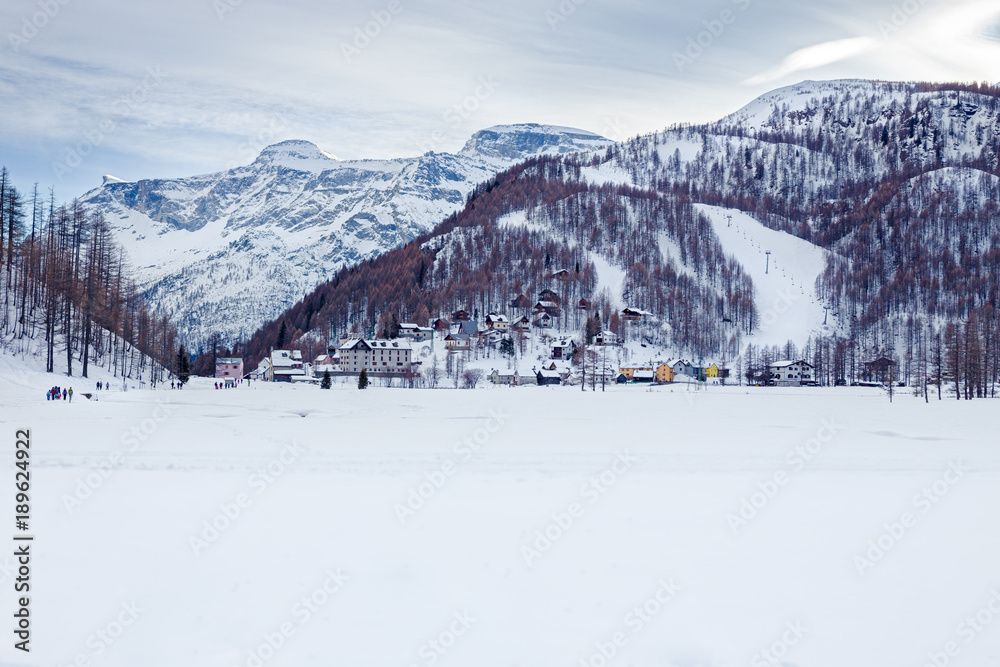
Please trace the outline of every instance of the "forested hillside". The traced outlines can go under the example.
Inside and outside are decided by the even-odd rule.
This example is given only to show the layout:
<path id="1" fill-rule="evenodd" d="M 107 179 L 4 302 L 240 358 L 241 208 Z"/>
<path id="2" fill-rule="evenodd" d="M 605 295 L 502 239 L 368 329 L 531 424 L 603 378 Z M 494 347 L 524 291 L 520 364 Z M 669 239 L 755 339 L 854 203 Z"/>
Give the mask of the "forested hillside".
<path id="1" fill-rule="evenodd" d="M 608 325 L 622 305 L 649 310 L 656 324 L 637 335 L 674 346 L 679 353 L 717 355 L 721 358 L 774 358 L 781 350 L 744 349 L 743 339 L 755 333 L 761 309 L 740 257 L 726 257 L 706 220 L 691 207 L 696 203 L 730 207 L 830 251 L 814 293 L 829 306 L 831 327 L 808 332 L 785 351 L 816 359 L 827 379 L 859 376 L 863 362 L 885 355 L 898 360 L 905 378 L 928 374 L 936 353 L 943 361 L 948 353 L 970 383 L 965 393 L 982 393 L 998 372 L 996 332 L 1000 267 L 1000 171 L 1000 87 L 985 85 L 839 81 L 806 83 L 773 92 L 714 124 L 671 128 L 590 153 L 529 161 L 476 188 L 465 210 L 403 248 L 345 270 L 256 334 L 245 350 L 256 359 L 279 338 L 319 342 L 346 327 L 377 332 L 386 321 L 425 320 L 461 307 L 484 315 L 512 303 L 529 307 L 540 290 L 557 287 L 567 305 L 579 298 L 592 299 Z M 576 326 L 571 307 L 562 311 L 564 329 Z"/>
<path id="2" fill-rule="evenodd" d="M 5 167 L 0 172 L 0 280 L 3 302 L 0 312 L 0 345 L 19 355 L 41 355 L 47 371 L 64 370 L 67 375 L 87 377 L 92 364 L 107 368 L 115 376 L 132 378 L 155 385 L 166 377 L 177 353 L 177 333 L 166 314 L 153 311 L 139 293 L 122 247 L 115 243 L 101 211 L 85 212 L 79 202 L 57 206 L 51 194 L 47 200 L 41 197 L 36 186 L 27 198 L 13 184 Z"/>

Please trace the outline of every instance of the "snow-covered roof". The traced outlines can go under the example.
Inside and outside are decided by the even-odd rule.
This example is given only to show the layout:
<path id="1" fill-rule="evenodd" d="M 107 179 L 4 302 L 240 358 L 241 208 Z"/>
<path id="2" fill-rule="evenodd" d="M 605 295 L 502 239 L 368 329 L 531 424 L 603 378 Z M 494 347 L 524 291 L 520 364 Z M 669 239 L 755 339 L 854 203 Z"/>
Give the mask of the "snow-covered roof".
<path id="1" fill-rule="evenodd" d="M 275 367 L 290 367 L 296 363 L 301 363 L 301 351 L 275 350 L 271 354 L 271 364 Z"/>
<path id="2" fill-rule="evenodd" d="M 341 350 L 350 350 L 354 348 L 362 342 L 369 347 L 373 349 L 412 349 L 409 340 L 397 338 L 398 339 L 371 339 L 367 340 L 363 339 L 354 339 L 349 341 L 339 348 Z"/>
<path id="3" fill-rule="evenodd" d="M 219 364 L 230 364 L 234 365 L 238 364 L 242 364 L 243 360 L 242 358 L 217 358 L 216 363 Z"/>
<path id="4" fill-rule="evenodd" d="M 776 368 L 782 368 L 798 364 L 806 365 L 811 367 L 812 365 L 807 362 L 803 360 L 785 360 L 771 363 L 769 367 Z"/>
<path id="5" fill-rule="evenodd" d="M 495 322 L 507 322 L 508 320 L 507 316 L 492 313 L 487 316 L 487 320 Z"/>
<path id="6" fill-rule="evenodd" d="M 543 369 L 538 371 L 537 370 L 537 375 L 547 378 L 560 378 L 561 376 L 558 370 L 549 370 Z"/>
<path id="7" fill-rule="evenodd" d="M 634 379 L 638 378 L 645 379 L 651 379 L 655 377 L 654 372 L 650 370 L 635 370 L 632 375 Z"/>

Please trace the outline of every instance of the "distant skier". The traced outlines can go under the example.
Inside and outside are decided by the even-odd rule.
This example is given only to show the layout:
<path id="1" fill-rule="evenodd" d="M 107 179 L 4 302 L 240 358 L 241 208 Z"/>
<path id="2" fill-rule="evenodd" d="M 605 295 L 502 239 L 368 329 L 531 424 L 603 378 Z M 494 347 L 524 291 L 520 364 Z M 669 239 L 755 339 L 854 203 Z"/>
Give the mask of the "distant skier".
<path id="1" fill-rule="evenodd" d="M 69 401 L 70 402 L 72 402 L 73 392 L 72 386 L 68 391 Z"/>
<path id="2" fill-rule="evenodd" d="M 67 390 L 64 388 L 63 387 L 62 394 L 62 400 L 66 400 L 67 398 Z"/>

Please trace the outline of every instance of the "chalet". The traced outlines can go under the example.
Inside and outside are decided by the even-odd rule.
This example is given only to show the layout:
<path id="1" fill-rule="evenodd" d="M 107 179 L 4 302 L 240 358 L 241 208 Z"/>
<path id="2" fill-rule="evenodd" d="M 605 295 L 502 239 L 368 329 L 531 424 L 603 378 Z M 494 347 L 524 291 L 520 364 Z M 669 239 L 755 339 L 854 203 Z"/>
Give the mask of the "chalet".
<path id="1" fill-rule="evenodd" d="M 581 298 L 577 304 L 577 308 L 582 311 L 589 311 L 592 306 L 591 302 L 584 298 Z"/>
<path id="2" fill-rule="evenodd" d="M 620 384 L 626 384 L 629 380 L 628 376 L 623 373 L 619 372 L 615 378 L 615 383 Z"/>
<path id="3" fill-rule="evenodd" d="M 707 379 L 716 378 L 716 379 L 720 377 L 720 370 L 717 364 L 713 363 L 704 369 L 703 376 Z"/>
<path id="4" fill-rule="evenodd" d="M 475 336 L 479 334 L 480 330 L 478 323 L 473 321 L 468 320 L 466 321 L 461 321 L 453 323 L 453 333 L 461 334 L 469 336 Z"/>
<path id="5" fill-rule="evenodd" d="M 542 369 L 536 372 L 536 383 L 541 386 L 554 385 L 561 385 L 561 377 L 558 371 Z"/>
<path id="6" fill-rule="evenodd" d="M 603 331 L 594 336 L 594 345 L 620 345 L 621 343 L 620 339 L 614 332 L 608 331 Z"/>
<path id="7" fill-rule="evenodd" d="M 553 325 L 553 318 L 549 314 L 545 312 L 540 312 L 533 321 L 533 325 L 538 328 L 551 328 Z"/>
<path id="8" fill-rule="evenodd" d="M 458 310 L 451 314 L 452 322 L 456 322 L 470 320 L 473 316 L 465 310 Z"/>
<path id="9" fill-rule="evenodd" d="M 267 380 L 274 382 L 292 382 L 297 378 L 302 379 L 308 376 L 302 360 L 302 354 L 300 350 L 273 350 L 270 356 L 270 364 L 267 373 Z"/>
<path id="10" fill-rule="evenodd" d="M 540 292 L 538 297 L 540 301 L 551 301 L 557 306 L 561 305 L 561 300 L 557 293 L 550 289 L 545 289 Z"/>
<path id="11" fill-rule="evenodd" d="M 683 375 L 691 378 L 695 377 L 697 370 L 692 364 L 683 359 L 675 358 L 666 362 L 669 367 L 673 370 L 674 376 Z"/>
<path id="12" fill-rule="evenodd" d="M 440 319 L 436 319 L 432 324 L 433 330 L 438 331 L 447 331 L 451 328 L 451 323 L 446 320 Z"/>
<path id="13" fill-rule="evenodd" d="M 509 305 L 513 309 L 526 309 L 531 307 L 531 300 L 526 294 L 521 294 L 511 301 Z"/>
<path id="14" fill-rule="evenodd" d="M 561 313 L 560 307 L 557 302 L 549 300 L 541 300 L 536 303 L 533 309 L 534 313 L 537 315 L 544 312 L 554 317 L 558 317 Z"/>
<path id="15" fill-rule="evenodd" d="M 380 339 L 372 340 L 357 339 L 340 348 L 340 367 L 343 372 L 354 374 L 358 374 L 364 369 L 371 374 L 389 375 L 408 374 L 412 371 L 412 349 L 409 341 L 404 339 L 384 340 Z"/>
<path id="16" fill-rule="evenodd" d="M 551 359 L 569 359 L 572 355 L 576 347 L 575 341 L 572 338 L 567 337 L 563 338 L 557 339 L 551 344 Z"/>
<path id="17" fill-rule="evenodd" d="M 560 281 L 565 282 L 571 281 L 573 278 L 573 272 L 567 269 L 560 269 L 552 273 L 553 278 Z"/>
<path id="18" fill-rule="evenodd" d="M 534 374 L 521 374 L 516 370 L 506 373 L 501 373 L 494 369 L 488 378 L 493 384 L 512 386 L 533 385 L 537 384 L 537 376 Z"/>
<path id="19" fill-rule="evenodd" d="M 626 308 L 621 311 L 621 318 L 627 322 L 641 322 L 652 313 L 648 311 L 635 308 Z"/>
<path id="20" fill-rule="evenodd" d="M 471 338 L 468 334 L 458 333 L 452 333 L 447 335 L 444 339 L 446 349 L 450 351 L 454 351 L 471 350 Z"/>
<path id="21" fill-rule="evenodd" d="M 771 384 L 775 386 L 790 386 L 815 385 L 814 372 L 814 366 L 803 360 L 786 360 L 770 364 L 768 368 L 771 374 Z"/>
<path id="22" fill-rule="evenodd" d="M 339 355 L 333 355 L 328 353 L 319 355 L 313 362 L 312 369 L 314 375 L 321 375 L 326 372 L 335 373 L 340 371 L 339 361 L 340 362 Z"/>
<path id="23" fill-rule="evenodd" d="M 525 331 L 529 329 L 531 324 L 529 320 L 526 316 L 521 316 L 512 322 L 510 328 L 517 331 Z"/>
<path id="24" fill-rule="evenodd" d="M 669 383 L 674 381 L 674 370 L 666 362 L 661 362 L 656 365 L 655 372 L 655 381 L 659 383 Z"/>
<path id="25" fill-rule="evenodd" d="M 265 357 L 259 364 L 257 368 L 249 373 L 249 378 L 252 380 L 266 380 L 269 376 L 268 374 L 271 362 L 269 357 Z"/>
<path id="26" fill-rule="evenodd" d="M 413 323 L 400 323 L 399 336 L 407 339 L 413 342 L 424 342 L 430 340 L 433 336 L 433 329 L 429 327 L 421 327 Z"/>
<path id="27" fill-rule="evenodd" d="M 633 382 L 640 383 L 652 383 L 655 379 L 655 374 L 653 370 L 638 369 L 633 372 L 631 378 Z"/>
<path id="28" fill-rule="evenodd" d="M 244 374 L 243 369 L 243 358 L 217 358 L 215 370 L 215 378 L 232 380 L 235 379 L 242 379 Z"/>
<path id="29" fill-rule="evenodd" d="M 654 371 L 654 367 L 651 365 L 638 365 L 636 366 L 624 366 L 619 369 L 620 373 L 624 374 L 629 380 L 635 379 L 635 374 L 640 371 L 649 373 L 649 381 L 652 381 Z"/>
<path id="30" fill-rule="evenodd" d="M 862 375 L 862 379 L 867 382 L 876 382 L 884 384 L 890 382 L 890 376 L 894 377 L 898 377 L 894 361 L 886 357 L 882 357 L 873 361 L 864 363 L 864 369 Z"/>
<path id="31" fill-rule="evenodd" d="M 485 320 L 485 324 L 488 329 L 502 331 L 506 331 L 509 327 L 510 323 L 508 317 L 494 313 L 490 313 Z"/>
<path id="32" fill-rule="evenodd" d="M 485 345 L 494 346 L 498 345 L 507 336 L 506 332 L 494 329 L 486 329 L 478 332 L 478 338 L 481 344 Z"/>

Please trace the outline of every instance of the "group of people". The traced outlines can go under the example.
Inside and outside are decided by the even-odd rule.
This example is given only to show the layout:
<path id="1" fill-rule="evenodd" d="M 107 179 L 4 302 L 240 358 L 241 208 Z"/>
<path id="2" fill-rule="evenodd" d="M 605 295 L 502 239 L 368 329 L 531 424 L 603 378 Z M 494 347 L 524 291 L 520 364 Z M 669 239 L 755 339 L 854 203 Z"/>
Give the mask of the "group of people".
<path id="1" fill-rule="evenodd" d="M 105 390 L 109 388 L 109 383 L 105 382 L 98 381 L 96 384 L 96 389 L 99 391 L 103 389 L 105 389 Z"/>
<path id="2" fill-rule="evenodd" d="M 47 400 L 68 400 L 71 402 L 73 394 L 73 388 L 61 388 L 57 386 L 53 386 L 48 391 L 46 395 Z"/>
<path id="3" fill-rule="evenodd" d="M 234 388 L 238 386 L 243 380 L 237 380 L 225 380 L 221 382 L 215 382 L 215 389 Z"/>

